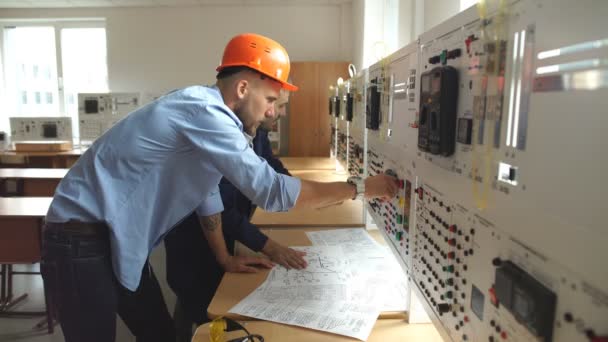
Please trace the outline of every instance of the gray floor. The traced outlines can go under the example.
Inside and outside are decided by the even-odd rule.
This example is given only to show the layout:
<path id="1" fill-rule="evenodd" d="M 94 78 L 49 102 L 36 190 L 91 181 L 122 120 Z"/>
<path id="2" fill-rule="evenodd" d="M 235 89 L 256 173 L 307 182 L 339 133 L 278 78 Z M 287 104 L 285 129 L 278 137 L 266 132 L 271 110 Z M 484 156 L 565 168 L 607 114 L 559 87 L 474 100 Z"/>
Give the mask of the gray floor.
<path id="1" fill-rule="evenodd" d="M 0 317 L 0 341 L 39 342 L 57 342 L 64 341 L 60 326 L 56 325 L 54 334 L 48 334 L 46 328 L 40 329 L 34 329 L 35 325 L 45 317 L 43 316 L 30 318 L 14 317 Z M 35 311 L 40 311 L 44 310 L 44 301 L 42 284 L 42 280 L 40 276 L 25 275 L 16 275 L 14 279 L 14 291 L 15 295 L 19 295 L 25 292 L 28 293 L 28 298 L 17 306 L 14 310 Z M 162 245 L 151 254 L 151 262 L 156 275 L 161 285 L 169 311 L 173 313 L 173 309 L 175 302 L 175 297 L 166 283 L 166 273 L 164 248 Z M 121 320 L 118 317 L 117 330 L 117 342 L 135 342 L 134 338 Z M 38 271 L 38 265 L 20 265 L 15 267 L 15 270 L 26 271 Z"/>

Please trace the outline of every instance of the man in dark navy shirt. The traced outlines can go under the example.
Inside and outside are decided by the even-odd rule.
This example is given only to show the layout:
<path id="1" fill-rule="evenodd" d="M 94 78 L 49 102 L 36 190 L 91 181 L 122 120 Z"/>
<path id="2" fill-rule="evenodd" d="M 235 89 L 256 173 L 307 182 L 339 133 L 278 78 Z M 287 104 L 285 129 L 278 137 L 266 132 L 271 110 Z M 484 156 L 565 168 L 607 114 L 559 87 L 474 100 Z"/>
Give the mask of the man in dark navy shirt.
<path id="1" fill-rule="evenodd" d="M 222 267 L 216 261 L 213 252 L 202 234 L 197 215 L 193 213 L 171 231 L 165 238 L 167 270 L 167 281 L 177 296 L 177 300 L 174 318 L 178 329 L 178 341 L 189 341 L 193 323 L 201 324 L 207 321 L 207 308 L 220 282 L 224 272 Z M 272 261 L 289 268 L 302 268 L 306 266 L 302 253 L 283 246 L 270 239 L 249 221 L 255 210 L 255 205 L 233 185 L 226 178 L 222 178 L 219 186 L 224 208 L 222 215 L 222 227 L 225 239 L 230 252 L 234 253 L 235 241 L 239 241 L 254 251 L 265 253 Z M 261 125 L 252 141 L 255 153 L 266 160 L 270 166 L 280 173 L 290 175 L 279 159 L 274 157 L 268 136 L 268 132 L 277 121 L 286 114 L 286 107 L 288 100 L 288 92 L 282 91 L 275 107 L 276 116 Z"/>

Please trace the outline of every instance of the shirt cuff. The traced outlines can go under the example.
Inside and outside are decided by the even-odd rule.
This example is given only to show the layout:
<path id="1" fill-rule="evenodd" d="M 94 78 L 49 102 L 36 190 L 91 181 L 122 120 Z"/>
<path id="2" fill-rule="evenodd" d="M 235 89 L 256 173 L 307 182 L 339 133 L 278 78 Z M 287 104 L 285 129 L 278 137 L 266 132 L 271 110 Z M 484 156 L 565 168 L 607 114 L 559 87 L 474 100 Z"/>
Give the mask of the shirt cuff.
<path id="1" fill-rule="evenodd" d="M 196 208 L 196 212 L 198 216 L 208 216 L 222 212 L 224 208 L 219 191 L 210 195 Z"/>
<path id="2" fill-rule="evenodd" d="M 284 212 L 289 210 L 295 206 L 301 190 L 301 182 L 299 178 L 297 178 L 281 174 L 277 174 L 283 184 L 282 188 L 284 189 L 285 198 L 286 202 L 281 206 L 283 207 L 270 208 L 264 209 L 272 212 Z"/>

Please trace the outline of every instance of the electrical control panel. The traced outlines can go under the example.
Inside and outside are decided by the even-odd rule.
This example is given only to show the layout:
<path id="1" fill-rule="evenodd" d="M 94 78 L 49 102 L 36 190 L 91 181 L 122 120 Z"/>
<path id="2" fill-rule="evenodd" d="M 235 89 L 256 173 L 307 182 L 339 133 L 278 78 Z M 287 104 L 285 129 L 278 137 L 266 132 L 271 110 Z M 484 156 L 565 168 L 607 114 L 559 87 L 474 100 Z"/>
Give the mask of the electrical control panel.
<path id="1" fill-rule="evenodd" d="M 603 139 L 608 123 L 604 115 L 608 90 L 606 64 L 608 49 L 603 18 L 608 14 L 608 6 L 590 0 L 576 3 L 565 0 L 484 1 L 422 34 L 417 41 L 369 67 L 366 85 L 367 171 L 370 175 L 386 172 L 398 178 L 399 194 L 390 201 L 373 200 L 368 202 L 369 213 L 407 272 L 410 286 L 446 341 L 606 341 L 608 337 L 608 273 L 603 263 L 608 257 L 604 222 L 607 164 Z"/>
<path id="2" fill-rule="evenodd" d="M 339 89 L 335 86 L 330 86 L 329 93 L 329 98 L 330 130 L 330 158 L 337 158 L 338 134 L 338 120 L 340 109 L 339 99 L 338 94 Z"/>
<path id="3" fill-rule="evenodd" d="M 65 141 L 72 142 L 72 119 L 68 117 L 9 117 L 11 133 L 11 139 L 16 142 L 23 141 Z"/>
<path id="4" fill-rule="evenodd" d="M 384 173 L 388 173 L 396 177 L 399 183 L 399 191 L 397 197 L 391 200 L 381 200 L 377 199 L 368 201 L 368 210 L 378 228 L 382 231 L 393 249 L 401 258 L 408 272 L 411 261 L 411 249 L 410 226 L 412 222 L 412 190 L 416 180 L 413 171 L 413 159 L 416 155 L 416 145 L 418 98 L 416 77 L 418 64 L 417 55 L 417 44 L 413 43 L 399 50 L 395 53 L 370 67 L 367 91 L 378 92 L 377 104 L 367 104 L 367 115 L 378 113 L 378 118 L 371 121 L 377 122 L 376 128 L 372 130 L 368 124 L 367 137 L 368 146 L 367 155 L 367 171 L 370 176 Z M 371 101 L 369 92 L 366 100 Z M 368 117 L 367 124 L 371 123 Z"/>
<path id="5" fill-rule="evenodd" d="M 336 155 L 338 163 L 342 170 L 346 170 L 348 166 L 349 150 L 349 121 L 347 120 L 348 114 L 348 105 L 349 81 L 337 85 L 338 93 L 338 101 L 340 101 L 340 105 L 338 106 L 337 131 L 337 140 Z M 351 111 L 352 109 L 352 102 L 351 104 Z"/>
<path id="6" fill-rule="evenodd" d="M 367 148 L 366 144 L 365 111 L 365 87 L 367 75 L 366 70 L 355 77 L 349 80 L 349 98 L 352 98 L 353 103 L 352 108 L 352 120 L 349 121 L 349 134 L 348 139 L 349 147 L 348 170 L 349 175 L 362 177 L 366 175 L 365 170 L 367 158 L 366 154 Z M 349 115 L 347 110 L 347 117 Z"/>
<path id="7" fill-rule="evenodd" d="M 78 104 L 79 124 L 80 138 L 81 142 L 92 142 L 102 135 L 116 123 L 140 106 L 140 98 L 139 93 L 80 93 L 78 96 Z"/>

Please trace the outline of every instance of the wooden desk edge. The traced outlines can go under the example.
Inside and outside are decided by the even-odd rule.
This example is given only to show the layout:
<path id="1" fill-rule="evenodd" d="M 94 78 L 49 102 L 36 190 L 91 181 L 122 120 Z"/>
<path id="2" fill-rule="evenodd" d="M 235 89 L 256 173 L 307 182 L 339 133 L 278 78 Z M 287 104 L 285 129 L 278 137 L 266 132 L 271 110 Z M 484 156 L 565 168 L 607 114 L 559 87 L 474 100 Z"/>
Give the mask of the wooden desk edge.
<path id="1" fill-rule="evenodd" d="M 307 228 L 361 228 L 365 226 L 365 223 L 352 223 L 330 224 L 326 224 L 322 223 L 316 224 L 304 223 L 300 224 L 300 223 L 295 224 L 275 223 L 263 224 L 257 223 L 253 223 L 261 229 L 265 229 L 288 228 L 299 228 L 297 229 Z"/>
<path id="2" fill-rule="evenodd" d="M 208 308 L 207 313 L 208 318 L 212 320 L 219 317 L 226 317 L 230 318 L 234 320 L 249 321 L 264 321 L 260 319 L 227 312 L 222 314 L 220 313 L 213 313 Z M 381 312 L 378 317 L 378 319 L 403 319 L 407 321 L 409 318 L 408 311 L 389 311 L 385 312 Z"/>

